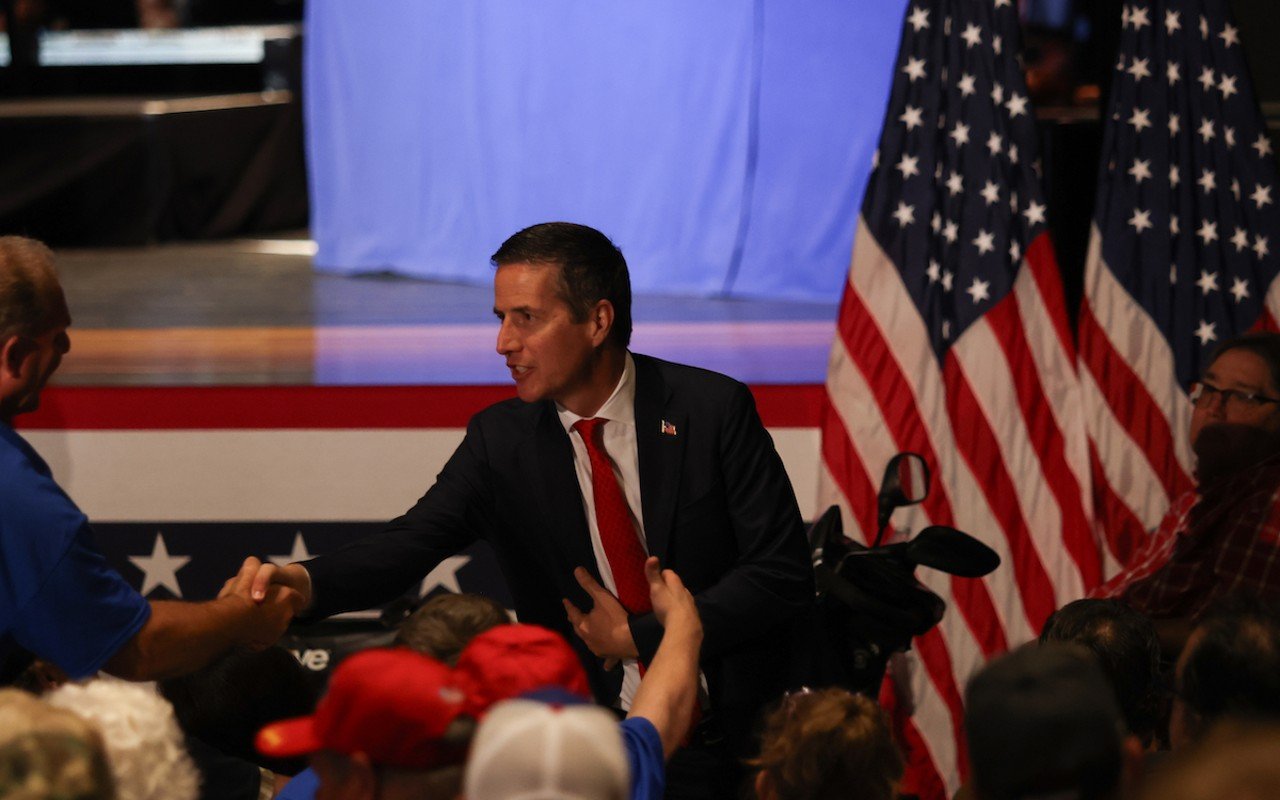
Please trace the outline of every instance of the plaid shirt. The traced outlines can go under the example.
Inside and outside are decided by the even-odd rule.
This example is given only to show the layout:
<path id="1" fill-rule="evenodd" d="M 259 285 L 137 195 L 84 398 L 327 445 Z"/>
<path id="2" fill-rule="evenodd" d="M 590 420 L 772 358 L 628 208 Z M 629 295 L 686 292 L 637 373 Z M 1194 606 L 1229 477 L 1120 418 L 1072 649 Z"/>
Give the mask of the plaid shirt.
<path id="1" fill-rule="evenodd" d="M 1175 501 L 1159 525 L 1125 570 L 1090 593 L 1094 597 L 1116 597 L 1151 618 L 1196 617 L 1216 599 L 1233 592 L 1280 598 L 1280 456 L 1273 456 L 1206 489 L 1187 492 Z"/>

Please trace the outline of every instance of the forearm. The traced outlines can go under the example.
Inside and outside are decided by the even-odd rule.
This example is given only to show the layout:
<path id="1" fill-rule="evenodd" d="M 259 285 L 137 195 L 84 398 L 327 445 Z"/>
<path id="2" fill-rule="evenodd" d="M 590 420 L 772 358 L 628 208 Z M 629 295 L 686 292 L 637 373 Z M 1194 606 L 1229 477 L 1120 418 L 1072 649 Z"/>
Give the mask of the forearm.
<path id="1" fill-rule="evenodd" d="M 220 655 L 241 642 L 238 632 L 248 621 L 252 609 L 246 598 L 233 596 L 200 603 L 189 603 L 173 601 L 151 601 L 151 617 L 143 628 L 108 661 L 104 668 L 106 672 L 130 680 L 156 680 L 193 671 L 204 666 Z"/>
<path id="2" fill-rule="evenodd" d="M 691 723 L 693 711 L 698 698 L 699 653 L 702 640 L 702 630 L 697 618 L 681 621 L 669 620 L 660 645 L 642 680 L 629 710 L 628 717 L 642 717 L 649 720 L 657 730 L 662 741 L 665 756 L 669 758 L 684 738 Z"/>

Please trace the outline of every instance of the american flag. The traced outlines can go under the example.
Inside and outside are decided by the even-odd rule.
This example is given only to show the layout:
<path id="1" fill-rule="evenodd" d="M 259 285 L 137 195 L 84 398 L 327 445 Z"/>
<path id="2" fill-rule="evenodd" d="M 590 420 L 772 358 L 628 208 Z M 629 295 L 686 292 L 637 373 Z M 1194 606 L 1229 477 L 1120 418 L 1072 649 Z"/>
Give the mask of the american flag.
<path id="1" fill-rule="evenodd" d="M 934 478 L 929 500 L 894 519 L 914 532 L 927 523 L 953 525 L 978 537 L 1001 554 L 1002 567 L 982 580 L 961 579 L 923 568 L 918 577 L 950 604 L 941 625 L 917 640 L 894 682 L 909 761 L 909 790 L 929 798 L 951 797 L 963 777 L 962 694 L 967 679 L 990 657 L 1031 638 L 1058 604 L 1077 597 L 1101 578 L 1099 547 L 1092 534 L 1088 454 L 1071 331 L 1039 186 L 1035 126 L 1020 65 L 1017 11 L 1012 0 L 909 0 L 882 137 L 861 211 L 828 374 L 828 405 L 822 437 L 824 498 L 842 506 L 846 531 L 867 542 L 874 534 L 879 473 L 895 451 L 924 454 Z"/>
<path id="2" fill-rule="evenodd" d="M 1191 406 L 1186 392 L 1222 340 L 1251 329 L 1275 329 L 1280 309 L 1280 288 L 1274 279 L 1280 267 L 1280 214 L 1277 210 L 1275 158 L 1251 86 L 1237 28 L 1231 21 L 1225 0 L 1155 0 L 1122 6 L 1122 38 L 1107 112 L 1096 205 L 1079 323 L 1080 375 L 1089 430 L 1096 514 L 1115 562 L 1123 565 L 1177 496 L 1192 487 L 1192 456 L 1187 436 Z"/>

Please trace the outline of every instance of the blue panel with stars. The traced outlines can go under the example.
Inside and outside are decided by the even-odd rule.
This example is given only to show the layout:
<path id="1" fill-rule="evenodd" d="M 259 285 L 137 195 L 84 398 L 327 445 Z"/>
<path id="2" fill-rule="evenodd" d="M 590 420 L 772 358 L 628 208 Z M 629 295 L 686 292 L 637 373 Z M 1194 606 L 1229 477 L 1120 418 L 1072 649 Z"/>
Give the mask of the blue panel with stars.
<path id="1" fill-rule="evenodd" d="M 1275 200 L 1276 162 L 1254 94 L 1236 28 L 1224 0 L 1158 0 L 1124 5 L 1120 53 L 1112 84 L 1112 103 L 1106 123 L 1095 216 L 1105 262 L 1122 286 L 1140 303 L 1168 339 L 1175 357 L 1177 378 L 1185 388 L 1196 378 L 1219 342 L 1255 326 L 1264 308 L 1265 294 L 1280 268 L 1275 252 L 1280 221 Z"/>
<path id="2" fill-rule="evenodd" d="M 98 523 L 94 527 L 97 544 L 109 561 L 133 586 L 150 599 L 206 600 L 215 597 L 225 581 L 235 574 L 245 558 L 252 555 L 266 562 L 285 564 L 328 552 L 360 536 L 382 530 L 382 523 L 155 523 Z M 408 592 L 424 598 L 443 591 L 480 593 L 489 596 L 511 608 L 510 595 L 491 549 L 485 543 L 479 543 L 446 560 Z"/>
<path id="3" fill-rule="evenodd" d="M 1036 131 L 1017 54 L 1019 46 L 1018 14 L 1012 0 L 973 2 L 957 0 L 915 0 L 909 4 L 888 112 L 861 214 L 878 242 L 896 265 L 927 326 L 935 352 L 941 357 L 970 325 L 990 310 L 1011 288 L 1029 242 L 1045 228 L 1046 218 L 1035 151 Z"/>

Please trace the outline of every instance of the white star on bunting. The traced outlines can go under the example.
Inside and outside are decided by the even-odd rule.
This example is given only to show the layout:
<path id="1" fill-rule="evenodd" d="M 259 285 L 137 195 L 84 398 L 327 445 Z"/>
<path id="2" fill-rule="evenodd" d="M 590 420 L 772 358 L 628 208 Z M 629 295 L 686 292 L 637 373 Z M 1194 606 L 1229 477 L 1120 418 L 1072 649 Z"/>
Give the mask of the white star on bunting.
<path id="1" fill-rule="evenodd" d="M 145 574 L 140 592 L 144 597 L 157 588 L 162 587 L 167 588 L 176 598 L 182 598 L 183 594 L 176 576 L 176 572 L 190 562 L 191 558 L 187 556 L 170 556 L 165 542 L 161 533 L 157 532 L 151 556 L 128 556 L 128 560 Z"/>
<path id="2" fill-rule="evenodd" d="M 305 544 L 302 533 L 299 530 L 295 535 L 290 554 L 286 555 L 282 555 L 268 556 L 268 561 L 282 567 L 292 563 L 308 560 L 312 557 Z"/>

